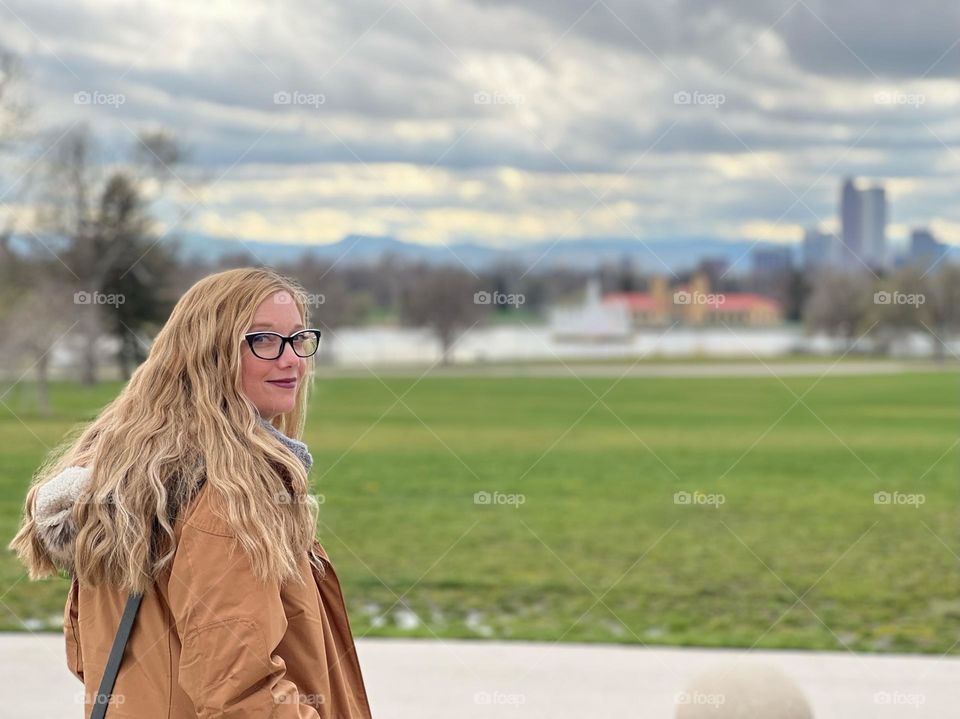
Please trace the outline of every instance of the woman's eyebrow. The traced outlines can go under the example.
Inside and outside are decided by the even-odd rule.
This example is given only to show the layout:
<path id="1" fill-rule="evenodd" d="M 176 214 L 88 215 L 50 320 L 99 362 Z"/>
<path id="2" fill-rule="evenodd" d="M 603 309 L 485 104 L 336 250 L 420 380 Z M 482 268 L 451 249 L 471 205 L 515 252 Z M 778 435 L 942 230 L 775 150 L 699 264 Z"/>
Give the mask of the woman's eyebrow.
<path id="1" fill-rule="evenodd" d="M 268 322 L 258 322 L 251 326 L 249 331 L 253 331 L 257 329 L 273 329 L 274 325 Z M 293 329 L 294 332 L 305 329 L 302 323 L 298 323 Z"/>

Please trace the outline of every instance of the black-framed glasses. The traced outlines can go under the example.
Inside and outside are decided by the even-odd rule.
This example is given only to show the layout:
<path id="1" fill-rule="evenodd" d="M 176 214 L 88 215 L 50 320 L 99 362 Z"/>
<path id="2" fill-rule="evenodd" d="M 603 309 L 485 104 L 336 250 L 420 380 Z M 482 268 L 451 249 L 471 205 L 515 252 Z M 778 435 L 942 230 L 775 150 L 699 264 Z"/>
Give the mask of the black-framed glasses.
<path id="1" fill-rule="evenodd" d="M 287 343 L 291 345 L 295 354 L 303 358 L 309 357 L 315 354 L 318 348 L 321 335 L 320 329 L 305 329 L 286 337 L 275 332 L 265 331 L 245 333 L 244 337 L 254 355 L 260 359 L 271 360 L 279 358 L 282 354 Z"/>

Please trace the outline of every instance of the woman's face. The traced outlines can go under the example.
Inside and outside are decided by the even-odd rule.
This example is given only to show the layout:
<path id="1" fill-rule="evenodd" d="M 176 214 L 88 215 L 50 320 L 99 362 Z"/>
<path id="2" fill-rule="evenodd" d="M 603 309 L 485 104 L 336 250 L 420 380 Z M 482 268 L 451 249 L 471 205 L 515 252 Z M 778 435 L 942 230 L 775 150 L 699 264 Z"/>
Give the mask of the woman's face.
<path id="1" fill-rule="evenodd" d="M 276 416 L 293 410 L 300 384 L 306 369 L 307 360 L 296 355 L 290 343 L 285 343 L 281 356 L 272 360 L 264 360 L 253 354 L 245 339 L 241 347 L 241 381 L 243 394 L 253 403 L 262 417 L 269 420 Z M 285 291 L 278 291 L 260 304 L 247 331 L 272 331 L 288 337 L 304 327 L 298 309 L 291 295 Z M 277 384 L 281 380 L 293 380 L 292 385 Z"/>

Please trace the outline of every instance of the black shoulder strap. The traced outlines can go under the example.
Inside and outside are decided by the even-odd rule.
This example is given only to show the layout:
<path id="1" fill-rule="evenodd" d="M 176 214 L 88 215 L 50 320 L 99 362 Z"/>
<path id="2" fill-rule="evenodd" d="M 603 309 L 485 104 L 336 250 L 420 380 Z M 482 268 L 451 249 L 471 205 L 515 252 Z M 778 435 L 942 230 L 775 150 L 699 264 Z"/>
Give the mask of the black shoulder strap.
<path id="1" fill-rule="evenodd" d="M 97 696 L 95 697 L 94 706 L 89 719 L 102 719 L 105 715 L 117 676 L 126 644 L 142 599 L 143 594 L 131 593 L 128 598 L 105 669 Z"/>

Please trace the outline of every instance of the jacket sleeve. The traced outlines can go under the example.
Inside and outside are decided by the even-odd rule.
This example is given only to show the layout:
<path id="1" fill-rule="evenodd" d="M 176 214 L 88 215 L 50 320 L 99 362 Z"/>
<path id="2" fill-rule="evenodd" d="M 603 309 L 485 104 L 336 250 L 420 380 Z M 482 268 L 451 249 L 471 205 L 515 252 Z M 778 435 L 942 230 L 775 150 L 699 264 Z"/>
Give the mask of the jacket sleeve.
<path id="1" fill-rule="evenodd" d="M 79 634 L 78 611 L 78 597 L 79 587 L 78 580 L 73 576 L 64 609 L 64 622 L 63 620 L 66 653 L 67 665 L 72 674 L 82 681 L 84 680 L 82 655 Z"/>
<path id="2" fill-rule="evenodd" d="M 171 570 L 168 591 L 171 609 L 182 643 L 178 682 L 191 699 L 199 718 L 215 717 L 229 719 L 320 719 L 317 711 L 307 703 L 301 703 L 298 687 L 286 677 L 285 661 L 275 652 L 286 631 L 287 621 L 281 598 L 279 582 L 260 583 L 254 575 L 249 558 L 234 537 L 186 525 L 182 533 Z"/>

